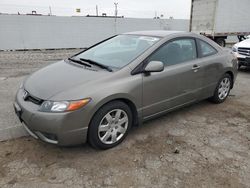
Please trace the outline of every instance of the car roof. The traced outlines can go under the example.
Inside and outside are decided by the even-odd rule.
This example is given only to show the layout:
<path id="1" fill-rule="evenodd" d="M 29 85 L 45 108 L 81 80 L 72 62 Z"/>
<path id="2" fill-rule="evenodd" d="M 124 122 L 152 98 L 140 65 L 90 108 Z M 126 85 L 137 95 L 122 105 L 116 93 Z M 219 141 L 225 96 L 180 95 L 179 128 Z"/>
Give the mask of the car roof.
<path id="1" fill-rule="evenodd" d="M 161 37 L 165 37 L 172 34 L 183 33 L 187 33 L 184 31 L 174 31 L 158 30 L 149 30 L 147 31 L 137 31 L 124 33 L 124 34 L 133 35 L 139 35 L 150 36 Z"/>

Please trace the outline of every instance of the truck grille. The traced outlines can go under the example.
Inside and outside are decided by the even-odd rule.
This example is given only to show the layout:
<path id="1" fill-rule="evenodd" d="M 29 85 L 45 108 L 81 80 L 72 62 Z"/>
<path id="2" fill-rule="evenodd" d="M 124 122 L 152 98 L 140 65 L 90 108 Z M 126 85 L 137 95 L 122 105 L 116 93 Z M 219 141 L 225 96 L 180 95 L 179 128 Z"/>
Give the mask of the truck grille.
<path id="1" fill-rule="evenodd" d="M 250 57 L 250 48 L 238 48 L 238 53 L 242 55 Z"/>

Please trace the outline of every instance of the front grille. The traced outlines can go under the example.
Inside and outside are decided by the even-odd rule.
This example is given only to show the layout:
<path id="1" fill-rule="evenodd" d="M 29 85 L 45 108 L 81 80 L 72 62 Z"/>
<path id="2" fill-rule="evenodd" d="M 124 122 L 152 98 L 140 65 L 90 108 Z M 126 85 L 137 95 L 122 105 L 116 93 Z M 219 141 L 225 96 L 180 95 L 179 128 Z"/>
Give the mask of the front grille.
<path id="1" fill-rule="evenodd" d="M 29 101 L 35 104 L 40 105 L 43 103 L 43 100 L 33 96 L 28 92 L 26 91 L 24 91 L 23 99 L 26 101 Z"/>
<path id="2" fill-rule="evenodd" d="M 245 62 L 247 60 L 244 58 L 238 58 L 238 61 L 241 62 Z"/>
<path id="3" fill-rule="evenodd" d="M 238 53 L 242 55 L 250 57 L 250 48 L 238 48 Z"/>
<path id="4" fill-rule="evenodd" d="M 43 100 L 35 98 L 31 96 L 28 96 L 26 100 L 27 101 L 29 101 L 38 105 L 41 105 L 43 101 Z"/>

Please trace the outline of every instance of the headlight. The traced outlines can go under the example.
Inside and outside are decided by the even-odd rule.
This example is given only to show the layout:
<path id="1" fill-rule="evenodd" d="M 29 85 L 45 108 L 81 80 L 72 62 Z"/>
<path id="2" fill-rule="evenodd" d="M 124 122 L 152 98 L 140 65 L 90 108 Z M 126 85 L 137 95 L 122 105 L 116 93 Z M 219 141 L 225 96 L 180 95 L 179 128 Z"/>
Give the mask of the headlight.
<path id="1" fill-rule="evenodd" d="M 39 110 L 43 112 L 61 112 L 72 111 L 77 110 L 81 108 L 89 103 L 91 99 L 89 98 L 85 99 L 84 99 L 76 101 L 44 101 L 41 106 Z"/>
<path id="2" fill-rule="evenodd" d="M 237 50 L 238 52 L 237 47 L 233 46 L 232 49 L 233 52 L 237 52 Z"/>

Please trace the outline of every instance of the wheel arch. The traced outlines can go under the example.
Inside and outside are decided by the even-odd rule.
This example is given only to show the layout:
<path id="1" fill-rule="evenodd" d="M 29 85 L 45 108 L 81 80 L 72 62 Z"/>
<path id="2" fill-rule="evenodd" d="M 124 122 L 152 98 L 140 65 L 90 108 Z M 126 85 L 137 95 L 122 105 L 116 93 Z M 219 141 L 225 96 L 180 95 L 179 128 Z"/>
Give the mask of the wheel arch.
<path id="1" fill-rule="evenodd" d="M 232 71 L 229 71 L 225 72 L 225 74 L 229 74 L 232 80 L 231 89 L 233 88 L 234 84 L 234 75 Z"/>
<path id="2" fill-rule="evenodd" d="M 137 109 L 134 103 L 130 100 L 126 98 L 119 98 L 115 99 L 109 102 L 117 101 L 121 101 L 128 105 L 131 110 L 133 118 L 132 121 L 133 121 L 132 126 L 137 126 L 138 124 L 138 114 Z"/>
<path id="3" fill-rule="evenodd" d="M 114 95 L 106 98 L 99 102 L 98 103 L 92 112 L 92 115 L 91 120 L 100 108 L 101 108 L 109 103 L 116 101 L 120 101 L 128 105 L 131 110 L 133 118 L 133 122 L 132 126 L 137 126 L 139 123 L 139 115 L 138 113 L 136 104 L 131 97 L 130 97 L 126 95 Z"/>

